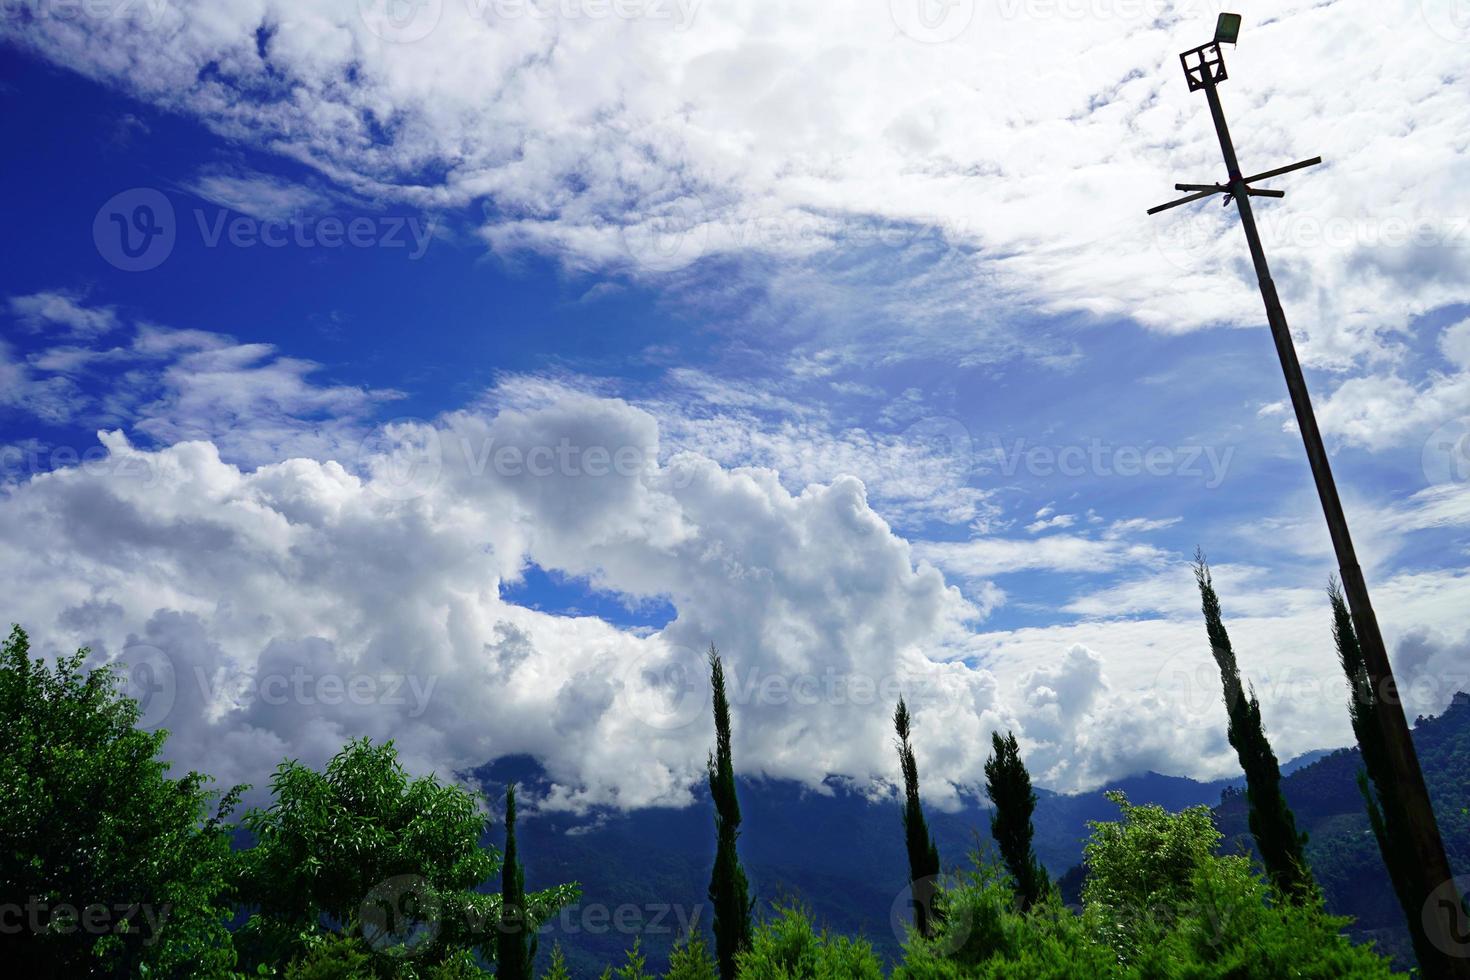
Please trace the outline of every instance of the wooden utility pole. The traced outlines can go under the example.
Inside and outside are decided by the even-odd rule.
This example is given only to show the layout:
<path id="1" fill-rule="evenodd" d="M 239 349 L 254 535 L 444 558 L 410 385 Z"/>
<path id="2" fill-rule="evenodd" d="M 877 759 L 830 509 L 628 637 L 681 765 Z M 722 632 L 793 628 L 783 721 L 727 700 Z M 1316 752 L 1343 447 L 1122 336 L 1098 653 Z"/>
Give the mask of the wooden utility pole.
<path id="1" fill-rule="evenodd" d="M 1388 756 L 1392 792 L 1407 821 L 1408 842 L 1416 863 L 1406 870 L 1419 907 L 1404 909 L 1409 916 L 1419 912 L 1431 949 L 1416 949 L 1425 977 L 1470 980 L 1470 949 L 1462 935 L 1464 914 L 1396 686 L 1392 668 L 1353 543 L 1293 341 L 1268 265 L 1250 204 L 1250 197 L 1283 197 L 1285 192 L 1254 188 L 1250 183 L 1320 163 L 1320 157 L 1242 178 L 1216 86 L 1227 78 L 1220 43 L 1234 43 L 1241 23 L 1238 15 L 1221 13 L 1214 41 L 1180 54 L 1190 91 L 1204 90 L 1229 177 L 1225 184 L 1176 184 L 1176 189 L 1194 192 L 1187 196 L 1149 210 L 1149 215 L 1220 193 L 1236 205 L 1248 244 L 1271 331 L 1337 559 L 1341 581 L 1374 695 L 1381 707 L 1375 712 Z"/>

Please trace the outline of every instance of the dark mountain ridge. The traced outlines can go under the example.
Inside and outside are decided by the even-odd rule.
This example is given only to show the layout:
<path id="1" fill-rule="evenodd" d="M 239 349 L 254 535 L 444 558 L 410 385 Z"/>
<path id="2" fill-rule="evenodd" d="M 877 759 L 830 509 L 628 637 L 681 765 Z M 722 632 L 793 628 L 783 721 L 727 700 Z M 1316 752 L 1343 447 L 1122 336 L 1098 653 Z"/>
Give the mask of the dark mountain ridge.
<path id="1" fill-rule="evenodd" d="M 578 815 L 543 813 L 522 820 L 519 837 L 530 887 L 577 879 L 583 886 L 583 902 L 547 926 L 541 945 L 561 944 L 576 975 L 595 975 L 639 940 L 651 967 L 662 967 L 671 943 L 692 925 L 707 927 L 705 897 L 713 848 L 711 808 L 700 787 L 694 806 Z M 834 778 L 821 791 L 782 779 L 740 779 L 743 822 L 740 848 L 760 911 L 777 899 L 799 899 L 827 928 L 864 935 L 888 958 L 900 950 L 907 873 L 898 797 L 875 801 Z M 1332 911 L 1357 917 L 1350 930 L 1357 939 L 1371 939 L 1404 962 L 1407 938 L 1354 782 L 1360 764 L 1356 748 L 1314 750 L 1282 765 L 1284 792 L 1309 840 L 1307 854 Z M 1228 850 L 1252 851 L 1241 778 L 1207 781 L 1147 772 L 1084 793 L 1060 794 L 1038 789 L 1035 847 L 1054 878 L 1067 878 L 1064 894 L 1080 888 L 1079 864 L 1089 821 L 1115 819 L 1117 812 L 1103 791 L 1119 788 L 1135 803 L 1156 803 L 1172 810 L 1200 804 L 1213 806 Z M 1460 693 L 1441 716 L 1417 719 L 1414 735 L 1455 868 L 1470 865 L 1470 697 Z M 990 846 L 989 809 L 971 796 L 955 812 L 929 807 L 929 822 L 946 869 L 967 866 L 971 850 Z M 537 763 L 525 757 L 509 757 L 485 766 L 473 773 L 493 799 L 512 781 L 522 784 L 529 799 L 548 781 Z"/>

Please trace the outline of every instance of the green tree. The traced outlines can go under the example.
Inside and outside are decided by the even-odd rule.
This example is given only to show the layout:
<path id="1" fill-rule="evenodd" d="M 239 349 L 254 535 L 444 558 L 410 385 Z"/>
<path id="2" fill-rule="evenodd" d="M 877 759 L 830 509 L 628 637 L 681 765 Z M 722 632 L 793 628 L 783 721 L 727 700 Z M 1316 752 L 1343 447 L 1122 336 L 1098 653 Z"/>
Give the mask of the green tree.
<path id="1" fill-rule="evenodd" d="M 956 980 L 980 977 L 1004 977 L 1016 980 L 1071 980 L 1080 976 L 1100 980 L 1128 975 L 1111 948 L 1098 941 L 1086 928 L 1081 918 L 1061 904 L 1060 896 L 1052 889 L 1026 913 L 1018 910 L 1008 871 L 976 856 L 973 870 L 956 877 L 944 897 L 947 916 L 931 940 L 911 934 L 905 948 L 904 963 L 892 973 L 894 980 Z"/>
<path id="2" fill-rule="evenodd" d="M 624 965 L 616 969 L 608 966 L 600 976 L 602 980 L 656 980 L 644 972 L 646 958 L 641 951 L 641 939 L 635 939 L 633 947 L 625 952 L 626 959 Z"/>
<path id="3" fill-rule="evenodd" d="M 670 954 L 669 969 L 665 976 L 665 980 L 716 980 L 718 975 L 716 962 L 711 958 L 705 940 L 692 932 L 675 944 Z"/>
<path id="4" fill-rule="evenodd" d="M 1131 807 L 1120 794 L 1110 794 L 1122 811 L 1122 821 L 1095 823 L 1087 849 L 1090 872 L 1081 916 L 1064 907 L 1055 889 L 1024 913 L 1016 905 L 1004 870 L 976 855 L 973 870 L 957 878 L 944 897 L 946 918 L 929 940 L 911 933 L 893 980 L 1071 980 L 1077 976 L 1106 980 L 1275 980 L 1279 978 L 1386 978 L 1392 975 L 1387 962 L 1366 947 L 1353 946 L 1340 934 L 1346 920 L 1324 914 L 1319 899 L 1287 903 L 1245 858 L 1214 856 L 1219 837 L 1204 806 L 1175 814 L 1156 806 Z"/>
<path id="5" fill-rule="evenodd" d="M 285 980 L 367 980 L 374 977 L 372 955 L 359 938 L 333 934 L 313 938 L 298 955 L 287 964 L 284 973 Z"/>
<path id="6" fill-rule="evenodd" d="M 139 704 L 121 693 L 112 667 L 84 670 L 88 650 L 58 660 L 53 668 L 30 656 L 29 636 L 17 624 L 0 647 L 0 879 L 0 902 L 11 907 L 1 957 L 10 975 L 30 977 L 138 976 L 217 975 L 234 966 L 234 954 L 228 933 L 229 829 L 224 823 L 243 786 L 222 795 L 208 789 L 209 778 L 193 771 L 179 779 L 168 778 L 169 765 L 158 758 L 168 733 L 138 731 Z"/>
<path id="7" fill-rule="evenodd" d="M 553 946 L 550 965 L 548 970 L 544 975 L 544 980 L 571 980 L 570 976 L 561 947 L 557 944 Z"/>
<path id="8" fill-rule="evenodd" d="M 900 697 L 894 715 L 898 754 L 905 785 L 905 804 L 902 817 L 910 875 L 911 904 L 913 908 L 915 927 L 921 935 L 930 936 L 932 929 L 931 916 L 938 918 L 939 912 L 934 903 L 939 885 L 940 862 L 937 846 L 927 826 L 920 798 L 917 763 L 910 740 L 910 716 L 904 699 Z"/>
<path id="9" fill-rule="evenodd" d="M 349 742 L 320 773 L 293 760 L 280 764 L 272 783 L 273 805 L 246 813 L 243 823 L 257 840 L 242 856 L 241 900 L 255 911 L 237 937 L 252 966 L 285 962 L 324 932 L 339 930 L 362 941 L 374 954 L 376 971 L 391 974 L 392 964 L 412 964 L 413 970 L 463 963 L 471 950 L 489 960 L 495 957 L 502 896 L 476 891 L 502 867 L 498 852 L 479 843 L 488 826 L 477 795 L 431 777 L 412 779 L 399 763 L 392 741 L 377 745 L 366 739 Z M 571 883 L 526 896 L 524 917 L 537 924 L 581 893 Z"/>
<path id="10" fill-rule="evenodd" d="M 717 650 L 711 645 L 709 656 L 717 748 L 709 756 L 707 768 L 710 791 L 715 808 L 716 852 L 708 894 L 713 910 L 713 929 L 721 979 L 732 980 L 736 976 L 736 955 L 749 944 L 752 901 L 748 896 L 748 882 L 736 850 L 741 820 L 731 753 L 731 718 L 725 688 L 723 665 Z"/>
<path id="11" fill-rule="evenodd" d="M 1110 791 L 1105 795 L 1121 808 L 1121 822 L 1091 822 L 1091 837 L 1083 847 L 1087 875 L 1083 888 L 1083 908 L 1093 917 L 1102 941 L 1113 947 L 1123 962 L 1136 961 L 1143 950 L 1160 941 L 1179 917 L 1191 908 L 1194 872 L 1212 856 L 1221 839 L 1208 807 L 1196 806 L 1174 814 L 1157 805 L 1132 806 L 1122 792 Z"/>
<path id="12" fill-rule="evenodd" d="M 883 974 L 880 963 L 868 942 L 814 929 L 808 912 L 795 906 L 779 906 L 774 918 L 761 924 L 753 933 L 748 947 L 738 956 L 740 980 L 881 980 Z"/>
<path id="13" fill-rule="evenodd" d="M 1246 778 L 1249 826 L 1270 880 L 1283 895 L 1302 902 L 1318 894 L 1304 854 L 1306 835 L 1297 831 L 1294 816 L 1282 793 L 1279 766 L 1264 730 L 1259 703 L 1252 688 L 1248 695 L 1243 687 L 1232 645 L 1222 620 L 1220 605 L 1203 552 L 1197 552 L 1194 569 L 1211 649 L 1221 675 L 1228 716 L 1228 736 Z"/>
<path id="14" fill-rule="evenodd" d="M 1050 888 L 1048 873 L 1036 857 L 1032 844 L 1034 832 L 1032 817 L 1037 801 L 1027 769 L 1020 757 L 1017 741 L 1013 733 L 1008 732 L 1004 738 L 997 732 L 992 732 L 993 752 L 984 765 L 987 794 L 995 808 L 991 821 L 991 829 L 1006 867 L 1014 880 L 1017 898 L 1023 912 L 1035 905 Z"/>
<path id="15" fill-rule="evenodd" d="M 500 980 L 528 980 L 535 953 L 535 938 L 528 926 L 524 915 L 525 903 L 524 872 L 519 862 L 516 838 L 516 817 L 515 788 L 513 784 L 507 788 L 505 825 L 506 841 L 501 868 L 502 901 L 497 940 L 496 975 Z"/>
<path id="16" fill-rule="evenodd" d="M 1443 956 L 1426 933 L 1420 902 L 1416 900 L 1410 870 L 1416 858 L 1410 845 L 1407 818 L 1392 791 L 1391 764 L 1383 738 L 1380 716 L 1381 702 L 1370 680 L 1364 658 L 1357 640 L 1350 612 L 1336 579 L 1329 583 L 1328 594 L 1332 609 L 1334 643 L 1350 689 L 1350 718 L 1364 765 L 1357 775 L 1357 784 L 1364 801 L 1370 825 L 1394 892 L 1405 914 L 1411 941 L 1420 964 L 1435 964 Z"/>
<path id="17" fill-rule="evenodd" d="M 1388 963 L 1369 948 L 1351 945 L 1341 932 L 1347 920 L 1325 915 L 1319 895 L 1284 903 L 1276 886 L 1252 872 L 1251 862 L 1240 856 L 1215 856 L 1221 838 L 1208 807 L 1198 806 L 1173 814 L 1156 805 L 1132 806 L 1120 792 L 1107 793 L 1123 812 L 1120 822 L 1096 822 L 1084 851 L 1088 874 L 1083 891 L 1083 921 L 1089 932 L 1114 950 L 1120 962 L 1137 976 L 1151 978 L 1367 978 L 1392 976 Z"/>

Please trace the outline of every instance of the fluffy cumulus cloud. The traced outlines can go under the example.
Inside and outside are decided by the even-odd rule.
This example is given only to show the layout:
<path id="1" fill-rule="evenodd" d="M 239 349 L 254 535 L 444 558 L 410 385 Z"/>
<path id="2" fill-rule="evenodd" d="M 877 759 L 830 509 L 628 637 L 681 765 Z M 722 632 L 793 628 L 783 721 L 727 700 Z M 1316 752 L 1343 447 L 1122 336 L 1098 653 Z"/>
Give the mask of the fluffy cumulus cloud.
<path id="1" fill-rule="evenodd" d="M 980 0 L 944 5 L 938 21 L 897 0 L 803 5 L 672 0 L 604 4 L 569 0 L 430 0 L 418 3 L 255 0 L 200 2 L 102 5 L 90 16 L 59 16 L 51 3 L 22 3 L 0 31 L 57 61 L 317 169 L 346 193 L 446 210 L 474 204 L 491 247 L 548 250 L 574 266 L 624 267 L 634 274 L 668 272 L 714 254 L 805 256 L 886 245 L 916 256 L 904 277 L 908 315 L 935 319 L 984 295 L 992 306 L 1131 317 L 1165 331 L 1262 320 L 1242 266 L 1234 215 L 1215 206 L 1144 216 L 1180 180 L 1215 180 L 1222 167 L 1201 99 L 1185 90 L 1176 54 L 1206 38 L 1217 6 L 1206 3 Z M 1470 114 L 1459 87 L 1467 33 L 1440 0 L 1244 5 L 1247 26 L 1224 92 L 1246 168 L 1258 171 L 1321 153 L 1325 168 L 1282 179 L 1289 202 L 1261 205 L 1278 279 L 1311 364 L 1343 367 L 1390 358 L 1408 317 L 1466 299 L 1469 194 L 1462 139 Z M 200 192 L 261 214 L 306 207 L 320 192 L 283 186 L 277 177 L 209 174 L 194 182 Z M 787 264 L 770 285 L 800 291 L 806 306 L 825 304 L 841 278 Z"/>
<path id="2" fill-rule="evenodd" d="M 668 397 L 633 404 L 594 379 L 508 376 L 464 410 L 373 426 L 367 414 L 394 394 L 314 383 L 309 364 L 219 334 L 116 322 L 89 346 L 62 335 L 22 365 L 36 385 L 54 376 L 87 383 L 78 418 L 128 417 L 128 428 L 103 428 L 97 451 L 66 459 L 53 446 L 5 447 L 7 479 L 0 494 L 0 585 L 47 654 L 89 645 L 97 660 L 121 662 L 148 724 L 172 729 L 169 751 L 179 763 L 260 785 L 284 756 L 321 762 L 350 737 L 396 738 L 416 771 L 460 772 L 502 755 L 529 754 L 544 763 L 554 784 L 542 805 L 575 809 L 685 802 L 700 777 L 709 737 L 704 651 L 715 642 L 727 656 L 741 770 L 821 784 L 834 774 L 881 793 L 895 777 L 888 716 L 900 691 L 915 709 L 926 793 L 943 806 L 975 793 L 992 729 L 1015 729 L 1041 785 L 1074 790 L 1146 768 L 1216 776 L 1232 770 L 1186 566 L 1140 537 L 1172 527 L 1176 518 L 1085 521 L 960 542 L 910 541 L 883 515 L 912 516 L 922 500 L 959 492 L 948 435 L 890 443 L 793 404 L 766 390 L 747 392 L 675 371 L 669 387 L 689 394 L 682 416 Z M 1273 586 L 1262 568 L 1225 565 L 1216 570 L 1246 671 L 1256 684 L 1283 755 L 1349 740 L 1318 593 Z M 1463 649 L 1451 618 L 1470 576 L 1428 571 L 1390 577 L 1381 593 L 1407 630 L 1392 637 L 1414 711 L 1435 711 L 1468 680 L 1453 673 Z M 998 632 L 985 627 L 1008 575 L 1104 573 L 1107 579 L 1063 608 L 1076 622 Z M 651 628 L 527 607 L 515 590 L 533 563 L 633 610 L 666 609 Z M 1367 516 L 1368 539 L 1470 524 L 1470 490 L 1450 482 Z M 121 375 L 94 372 L 98 360 L 129 365 Z M 92 310 L 72 302 L 66 317 L 91 322 Z M 871 469 L 873 490 L 849 473 Z"/>
<path id="3" fill-rule="evenodd" d="M 755 770 L 817 783 L 833 772 L 868 780 L 889 774 L 887 716 L 898 688 L 917 693 L 919 719 L 956 717 L 954 745 L 934 751 L 956 781 L 975 769 L 980 729 L 1000 715 L 986 674 L 937 661 L 973 609 L 871 511 L 860 483 L 849 477 L 793 495 L 768 470 L 730 470 L 694 455 L 660 465 L 655 419 L 624 402 L 564 391 L 554 399 L 390 428 L 366 439 L 362 456 L 342 462 L 295 458 L 246 470 L 223 460 L 213 442 L 187 440 L 153 451 L 136 448 L 119 432 L 105 432 L 106 460 L 37 475 L 12 486 L 0 504 L 0 551 L 13 617 L 29 624 L 48 651 L 88 644 L 99 658 L 130 662 L 145 694 L 145 720 L 175 730 L 170 750 L 181 763 L 256 782 L 286 753 L 320 761 L 350 736 L 396 737 L 415 768 L 453 771 L 510 753 L 531 753 L 548 767 L 562 805 L 678 803 L 698 776 L 709 738 L 702 651 L 717 641 L 730 661 L 743 755 Z M 529 561 L 589 580 L 596 589 L 633 598 L 664 598 L 678 615 L 658 631 L 617 629 L 600 619 L 537 613 L 501 598 Z"/>
<path id="4" fill-rule="evenodd" d="M 655 417 L 623 401 L 530 381 L 504 385 L 477 408 L 379 429 L 342 459 L 291 458 L 249 469 L 223 459 L 214 442 L 199 440 L 142 450 L 116 430 L 100 434 L 108 456 L 13 482 L 0 502 L 0 583 L 47 653 L 88 645 L 98 659 L 124 662 L 147 723 L 174 730 L 168 749 L 178 763 L 257 783 L 287 754 L 319 763 L 351 736 L 395 737 L 416 770 L 460 771 L 505 754 L 528 753 L 543 762 L 556 785 L 544 805 L 577 808 L 683 802 L 698 779 L 710 736 L 703 652 L 714 641 L 728 658 L 742 770 L 820 783 L 834 773 L 879 788 L 894 777 L 888 717 L 899 690 L 914 704 L 929 792 L 941 804 L 975 789 L 991 729 L 1013 727 L 1027 740 L 1046 784 L 1070 788 L 1121 774 L 1144 762 L 1183 771 L 1202 764 L 1162 710 L 1152 740 L 1110 737 L 1141 718 L 1137 686 L 1115 691 L 1096 652 L 1054 640 L 1032 650 L 1024 677 L 1000 681 L 974 647 L 977 610 L 871 508 L 860 481 L 846 476 L 792 493 L 766 468 L 728 468 L 695 453 L 661 454 Z M 632 604 L 662 599 L 675 613 L 660 629 L 619 628 L 600 618 L 539 612 L 504 597 L 532 561 Z"/>

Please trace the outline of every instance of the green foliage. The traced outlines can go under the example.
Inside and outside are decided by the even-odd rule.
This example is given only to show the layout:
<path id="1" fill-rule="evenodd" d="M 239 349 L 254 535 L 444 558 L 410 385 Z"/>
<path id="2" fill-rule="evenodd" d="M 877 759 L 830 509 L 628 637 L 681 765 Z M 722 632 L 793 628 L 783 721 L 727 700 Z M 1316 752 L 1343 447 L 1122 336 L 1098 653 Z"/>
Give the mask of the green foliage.
<path id="1" fill-rule="evenodd" d="M 1404 913 L 1411 942 L 1422 965 L 1437 962 L 1440 955 L 1425 932 L 1419 899 L 1414 894 L 1412 866 L 1417 859 L 1413 851 L 1408 818 L 1392 791 L 1391 763 L 1382 732 L 1381 703 L 1372 683 L 1341 588 L 1334 579 L 1329 585 L 1328 592 L 1333 614 L 1333 634 L 1335 646 L 1350 689 L 1350 717 L 1365 769 L 1357 774 L 1357 785 L 1364 802 L 1365 812 L 1395 894 Z"/>
<path id="2" fill-rule="evenodd" d="M 646 958 L 641 952 L 641 941 L 636 938 L 632 949 L 627 951 L 625 965 L 615 970 L 610 967 L 603 972 L 601 980 L 655 980 L 644 972 Z"/>
<path id="3" fill-rule="evenodd" d="M 911 935 L 903 964 L 893 973 L 894 980 L 955 980 L 975 977 L 1014 980 L 1069 980 L 1074 977 L 1167 980 L 1282 980 L 1289 977 L 1389 977 L 1389 965 L 1369 948 L 1352 946 L 1340 933 L 1345 920 L 1324 914 L 1320 901 L 1280 902 L 1278 893 L 1243 858 L 1214 856 L 1218 836 L 1203 806 L 1172 814 L 1157 806 L 1131 807 L 1120 794 L 1109 794 L 1122 809 L 1122 822 L 1096 822 L 1087 849 L 1090 873 L 1082 915 L 1066 910 L 1053 890 L 1025 912 L 1012 903 L 1002 870 L 980 863 L 944 895 L 948 917 L 932 939 Z"/>
<path id="4" fill-rule="evenodd" d="M 716 980 L 718 973 L 717 964 L 710 954 L 703 938 L 691 934 L 676 943 L 671 952 L 669 971 L 664 975 L 666 980 Z M 635 940 L 633 947 L 627 951 L 624 965 L 616 969 L 609 967 L 600 975 L 604 980 L 655 980 L 654 975 L 645 972 L 646 959 L 641 950 L 641 940 Z"/>
<path id="5" fill-rule="evenodd" d="M 361 938 L 334 933 L 312 935 L 306 943 L 304 952 L 286 966 L 284 980 L 377 980 L 383 976 L 413 980 L 487 980 L 493 975 L 482 970 L 468 950 L 458 951 L 433 964 L 416 964 L 411 961 L 396 962 L 386 961 L 369 950 Z M 275 975 L 268 967 L 261 967 L 262 975 Z"/>
<path id="6" fill-rule="evenodd" d="M 904 699 L 900 697 L 895 711 L 894 720 L 899 757 L 905 785 L 905 805 L 902 816 L 910 873 L 911 905 L 913 909 L 915 927 L 921 935 L 930 936 L 934 924 L 930 919 L 942 917 L 940 911 L 934 903 L 938 888 L 940 862 L 937 846 L 927 827 L 920 798 L 917 764 L 910 740 L 910 717 Z"/>
<path id="7" fill-rule="evenodd" d="M 1137 962 L 1143 976 L 1177 977 L 1186 980 L 1239 977 L 1260 978 L 1384 978 L 1394 976 L 1387 961 L 1367 947 L 1352 945 L 1342 934 L 1346 919 L 1326 915 L 1318 898 L 1280 902 L 1279 892 L 1252 871 L 1249 861 L 1239 857 L 1216 857 L 1203 862 L 1192 875 L 1190 902 L 1177 918 L 1172 929 L 1156 947 L 1145 949 Z"/>
<path id="8" fill-rule="evenodd" d="M 571 980 L 567 967 L 564 955 L 559 944 L 553 947 L 550 965 L 547 972 L 543 976 L 545 980 Z"/>
<path id="9" fill-rule="evenodd" d="M 717 980 L 717 965 L 711 956 L 704 939 L 691 933 L 675 945 L 670 954 L 670 967 L 665 980 Z"/>
<path id="10" fill-rule="evenodd" d="M 1195 870 L 1211 858 L 1221 838 L 1207 807 L 1197 806 L 1173 814 L 1156 805 L 1132 806 L 1121 792 L 1113 791 L 1106 796 L 1120 807 L 1123 819 L 1119 822 L 1092 822 L 1092 836 L 1083 851 L 1088 874 L 1083 889 L 1083 904 L 1103 942 L 1112 947 L 1122 962 L 1133 962 L 1145 948 L 1158 942 L 1182 912 L 1189 909 L 1193 892 L 1192 881 Z"/>
<path id="11" fill-rule="evenodd" d="M 226 818 L 239 789 L 218 800 L 196 773 L 174 781 L 156 757 L 165 735 L 136 731 L 137 705 L 117 692 L 109 670 L 83 671 L 84 651 L 50 668 L 29 658 L 28 639 L 17 627 L 0 651 L 0 806 L 0 880 L 5 896 L 39 896 L 45 903 L 154 902 L 168 913 L 161 927 L 116 933 L 52 928 L 6 934 L 6 966 L 23 976 L 283 977 L 287 980 L 471 980 L 488 977 L 476 959 L 500 953 L 497 978 L 529 978 L 535 928 L 580 891 L 574 884 L 527 895 L 517 850 L 515 788 L 506 795 L 506 860 L 480 842 L 487 824 L 476 795 L 433 779 L 410 779 L 390 743 L 351 742 L 320 773 L 292 761 L 281 765 L 272 784 L 273 805 L 245 814 L 256 845 L 231 856 Z M 995 830 L 1007 868 L 982 861 L 935 898 L 946 914 L 910 934 L 896 978 L 911 980 L 1072 978 L 1231 980 L 1392 976 L 1386 960 L 1342 935 L 1347 920 L 1328 915 L 1315 894 L 1287 900 L 1243 858 L 1215 856 L 1221 837 L 1203 806 L 1174 813 L 1112 795 L 1122 819 L 1092 824 L 1081 915 L 1066 909 L 1044 880 L 1029 903 L 1010 890 L 1036 862 L 1030 847 L 1031 788 L 1014 741 L 997 736 L 986 776 L 998 813 L 1024 816 Z M 730 754 L 730 720 L 719 657 L 711 650 L 717 742 L 709 763 L 719 849 L 709 895 L 716 904 L 715 949 L 732 951 L 728 965 L 710 954 L 703 938 L 690 934 L 674 947 L 665 980 L 878 980 L 884 973 L 869 943 L 818 930 L 801 907 L 785 905 L 752 931 L 747 883 L 734 850 L 740 821 Z M 918 799 L 906 707 L 901 701 L 894 720 L 911 801 Z M 637 942 L 621 967 L 604 971 L 606 980 L 652 980 Z M 1452 731 L 1429 749 L 1452 763 L 1470 755 Z M 232 900 L 254 911 L 233 941 L 226 928 Z M 905 829 L 920 828 L 925 859 L 937 857 L 920 809 Z M 571 980 L 565 957 L 556 948 L 546 977 Z M 478 892 L 499 870 L 501 894 Z M 507 924 L 516 941 L 496 943 Z M 1387 806 L 1373 824 L 1382 836 Z M 1450 709 L 1470 713 L 1470 697 Z M 238 948 L 246 973 L 235 972 Z"/>
<path id="12" fill-rule="evenodd" d="M 996 809 L 991 821 L 991 830 L 1015 885 L 1017 898 L 1023 910 L 1029 909 L 1040 900 L 1050 887 L 1049 877 L 1036 856 L 1032 846 L 1033 830 L 1032 816 L 1038 799 L 1031 787 L 1029 773 L 1019 755 L 1018 743 L 1011 732 L 1003 739 L 998 732 L 992 732 L 993 753 L 984 766 L 987 779 L 986 792 Z"/>
<path id="13" fill-rule="evenodd" d="M 725 980 L 734 980 L 737 954 L 748 945 L 751 928 L 750 913 L 754 903 L 748 896 L 748 882 L 736 850 L 741 819 L 731 753 L 731 722 L 721 659 L 712 644 L 709 653 L 717 749 L 710 755 L 707 766 L 710 791 L 714 803 L 717 844 L 708 897 L 713 907 L 713 929 L 721 977 Z"/>
<path id="14" fill-rule="evenodd" d="M 1087 930 L 1082 919 L 1061 905 L 1056 892 L 1049 892 L 1027 912 L 1017 910 L 1010 887 L 998 868 L 987 875 L 973 876 L 945 894 L 950 917 L 932 941 L 914 937 L 906 948 L 905 962 L 893 973 L 894 980 L 947 980 L 951 978 L 990 977 L 1066 980 L 1077 977 L 1102 978 L 1129 976 L 1129 971 L 1121 967 L 1111 949 L 1101 943 Z"/>
<path id="15" fill-rule="evenodd" d="M 14 976 L 191 975 L 220 974 L 233 966 L 234 957 L 226 927 L 230 858 L 228 829 L 222 824 L 243 786 L 221 796 L 207 789 L 208 778 L 192 772 L 179 779 L 168 778 L 169 765 L 157 759 L 167 733 L 138 731 L 138 704 L 120 693 L 111 668 L 84 670 L 85 648 L 48 668 L 42 659 L 31 659 L 28 635 L 17 625 L 0 647 L 0 856 L 0 895 L 19 906 L 20 929 L 6 936 L 4 964 Z"/>
<path id="16" fill-rule="evenodd" d="M 776 916 L 754 930 L 749 946 L 738 955 L 738 977 L 742 980 L 881 980 L 883 975 L 881 965 L 867 942 L 816 931 L 807 912 L 795 906 L 784 906 L 775 908 Z"/>
<path id="17" fill-rule="evenodd" d="M 375 956 L 375 970 L 402 975 L 460 961 L 470 949 L 492 958 L 502 899 L 474 891 L 501 868 L 498 853 L 478 843 L 487 825 L 475 794 L 433 778 L 411 779 L 399 763 L 391 741 L 377 746 L 365 739 L 349 743 L 320 773 L 293 761 L 281 764 L 273 781 L 274 804 L 245 814 L 244 824 L 256 837 L 255 846 L 242 854 L 241 900 L 256 910 L 236 939 L 251 964 L 288 961 L 313 937 L 333 928 L 362 939 Z M 576 885 L 563 885 L 526 898 L 526 919 L 537 924 L 580 893 Z"/>
<path id="18" fill-rule="evenodd" d="M 285 980 L 354 980 L 373 977 L 372 965 L 373 957 L 359 938 L 335 934 L 313 937 L 304 950 L 288 964 L 284 973 Z"/>
<path id="19" fill-rule="evenodd" d="M 524 874 L 519 862 L 516 834 L 515 786 L 511 785 L 507 788 L 506 811 L 506 845 L 501 869 L 502 899 L 496 948 L 496 976 L 501 980 L 528 980 L 535 951 L 534 937 L 525 916 Z"/>
<path id="20" fill-rule="evenodd" d="M 1194 568 L 1212 653 L 1221 674 L 1228 717 L 1228 738 L 1237 755 L 1246 779 L 1250 827 L 1270 879 L 1283 895 L 1299 901 L 1309 901 L 1318 894 L 1304 855 L 1306 836 L 1297 831 L 1295 819 L 1281 791 L 1279 765 L 1264 731 L 1258 698 L 1244 690 L 1233 649 L 1222 619 L 1220 606 L 1203 553 L 1197 552 Z"/>

